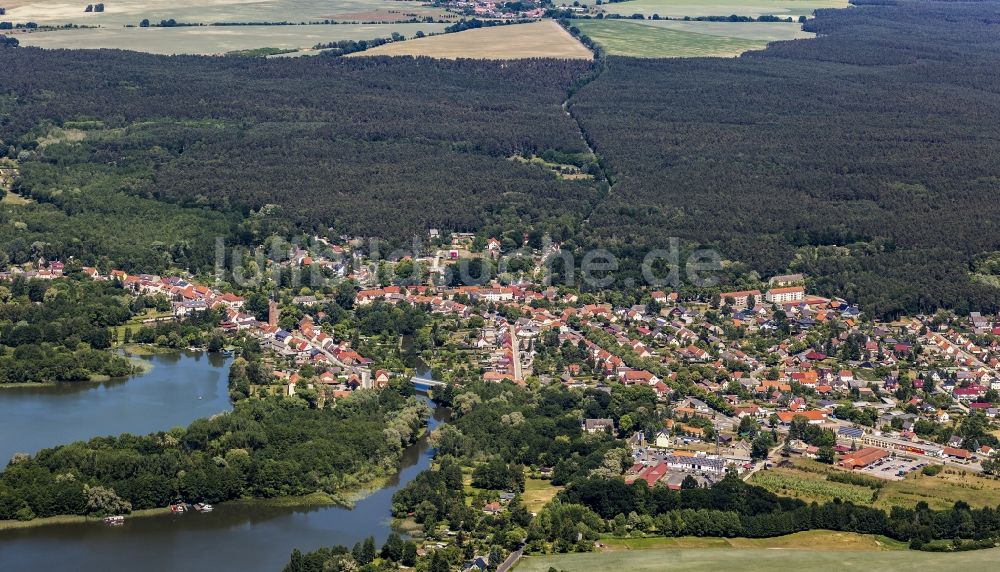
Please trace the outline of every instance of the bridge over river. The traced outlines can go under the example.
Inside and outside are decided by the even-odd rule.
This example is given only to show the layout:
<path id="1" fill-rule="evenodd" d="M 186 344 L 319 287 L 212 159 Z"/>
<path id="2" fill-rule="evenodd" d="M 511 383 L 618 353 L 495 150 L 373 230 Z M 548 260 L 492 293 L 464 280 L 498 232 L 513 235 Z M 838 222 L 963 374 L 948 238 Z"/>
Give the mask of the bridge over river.
<path id="1" fill-rule="evenodd" d="M 429 391 L 436 388 L 445 386 L 446 383 L 426 377 L 413 376 L 410 381 L 418 391 Z"/>

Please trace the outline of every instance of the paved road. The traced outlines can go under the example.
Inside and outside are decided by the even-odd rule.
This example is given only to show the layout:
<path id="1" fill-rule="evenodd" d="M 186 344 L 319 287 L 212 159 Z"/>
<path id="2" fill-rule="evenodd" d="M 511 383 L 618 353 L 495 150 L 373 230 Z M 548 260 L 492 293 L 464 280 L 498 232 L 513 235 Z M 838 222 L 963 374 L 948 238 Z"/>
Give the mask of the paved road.
<path id="1" fill-rule="evenodd" d="M 521 363 L 519 345 L 519 341 L 516 335 L 514 324 L 509 324 L 509 333 L 511 338 L 512 352 L 514 371 L 514 378 L 515 382 L 519 382 L 523 380 L 522 368 Z"/>
<path id="2" fill-rule="evenodd" d="M 506 572 L 512 568 L 518 561 L 521 557 L 523 553 L 523 546 L 510 554 L 506 560 L 497 568 L 497 572 Z"/>

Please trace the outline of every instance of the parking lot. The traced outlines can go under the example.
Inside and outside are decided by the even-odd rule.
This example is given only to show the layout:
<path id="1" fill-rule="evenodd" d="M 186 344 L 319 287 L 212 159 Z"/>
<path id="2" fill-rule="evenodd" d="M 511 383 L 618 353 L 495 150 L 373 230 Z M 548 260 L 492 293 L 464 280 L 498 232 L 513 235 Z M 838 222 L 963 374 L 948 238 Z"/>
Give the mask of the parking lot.
<path id="1" fill-rule="evenodd" d="M 906 475 L 927 465 L 929 461 L 923 460 L 915 460 L 898 457 L 893 458 L 889 457 L 881 460 L 860 471 L 879 478 L 890 480 L 902 480 Z"/>

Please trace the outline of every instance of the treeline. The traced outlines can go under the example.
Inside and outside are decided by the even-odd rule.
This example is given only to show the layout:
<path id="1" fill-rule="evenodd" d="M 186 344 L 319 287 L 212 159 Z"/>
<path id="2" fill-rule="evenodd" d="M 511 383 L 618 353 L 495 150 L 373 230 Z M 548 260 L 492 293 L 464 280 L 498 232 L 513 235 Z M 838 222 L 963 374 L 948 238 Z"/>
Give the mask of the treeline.
<path id="1" fill-rule="evenodd" d="M 952 509 L 933 511 L 922 501 L 914 508 L 893 507 L 889 514 L 877 508 L 859 506 L 836 499 L 828 503 L 807 505 L 800 500 L 781 497 L 729 475 L 711 488 L 671 490 L 659 485 L 650 489 L 643 480 L 628 486 L 620 479 L 593 478 L 576 481 L 558 495 L 562 502 L 586 507 L 614 527 L 614 521 L 634 514 L 640 516 L 635 522 L 645 522 L 646 531 L 668 536 L 774 537 L 809 530 L 821 529 L 883 535 L 910 543 L 911 548 L 934 548 L 925 544 L 937 540 L 974 541 L 974 547 L 991 546 L 1000 535 L 1000 509 L 989 508 L 974 509 L 959 500 Z"/>
<path id="2" fill-rule="evenodd" d="M 533 21 L 531 20 L 481 20 L 476 18 L 472 18 L 467 20 L 463 18 L 459 21 L 446 27 L 444 30 L 445 33 L 450 33 L 464 31 L 472 29 L 478 29 L 486 27 L 491 27 L 507 25 L 513 25 Z"/>
<path id="3" fill-rule="evenodd" d="M 595 54 L 595 59 L 603 59 L 605 55 L 603 48 L 601 45 L 585 34 L 577 27 L 571 24 L 570 20 L 564 17 L 560 17 L 559 22 L 571 35 L 578 39 L 581 43 Z"/>
<path id="4" fill-rule="evenodd" d="M 106 352 L 113 342 L 111 327 L 123 324 L 133 316 L 133 309 L 127 295 L 117 284 L 109 282 L 100 283 L 87 280 L 29 280 L 19 276 L 9 281 L 0 281 L 0 383 L 32 383 L 92 380 L 97 376 L 120 377 L 134 373 L 134 368 L 126 358 Z"/>
<path id="5" fill-rule="evenodd" d="M 970 264 L 976 254 L 1000 250 L 1000 237 L 991 227 L 1000 215 L 1000 202 L 995 200 L 995 158 L 1000 152 L 1000 75 L 995 64 L 1000 51 L 994 4 L 917 1 L 819 12 L 804 28 L 819 34 L 816 39 L 772 43 L 768 48 L 736 59 L 607 59 L 607 71 L 573 97 L 570 108 L 618 184 L 592 215 L 586 244 L 610 245 L 624 259 L 620 273 L 640 277 L 638 263 L 650 247 L 664 247 L 672 236 L 719 249 L 724 256 L 766 276 L 793 269 L 808 274 L 812 291 L 861 301 L 868 312 L 886 317 L 945 306 L 959 311 L 1000 309 L 1000 290 L 970 281 Z"/>
<path id="6" fill-rule="evenodd" d="M 322 55 L 327 56 L 341 56 L 362 51 L 389 43 L 396 42 L 405 41 L 406 37 L 397 32 L 393 32 L 391 36 L 386 38 L 375 38 L 371 40 L 343 40 L 315 45 L 313 49 L 324 50 Z M 416 37 L 422 37 L 423 33 L 418 31 Z"/>
<path id="7" fill-rule="evenodd" d="M 339 401 L 334 409 L 310 409 L 302 399 L 288 398 L 249 399 L 238 402 L 231 412 L 195 421 L 186 427 L 144 436 L 103 437 L 44 450 L 32 457 L 16 456 L 0 476 L 0 519 L 30 520 L 36 517 L 101 512 L 87 503 L 87 488 L 100 487 L 115 506 L 136 509 L 163 507 L 175 500 L 216 502 L 244 497 L 271 497 L 306 494 L 321 491 L 332 495 L 396 471 L 404 444 L 413 443 L 426 417 L 427 407 L 391 388 L 378 392 L 358 392 L 349 399 Z M 384 429 L 388 425 L 409 430 L 394 441 L 385 439 Z"/>

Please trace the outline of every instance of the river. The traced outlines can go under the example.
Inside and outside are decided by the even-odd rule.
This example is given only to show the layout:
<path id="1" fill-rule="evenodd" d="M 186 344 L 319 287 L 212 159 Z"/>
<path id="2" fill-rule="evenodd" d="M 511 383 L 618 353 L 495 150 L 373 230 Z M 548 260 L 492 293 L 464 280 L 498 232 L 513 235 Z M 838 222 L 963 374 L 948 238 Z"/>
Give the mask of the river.
<path id="1" fill-rule="evenodd" d="M 350 545 L 372 535 L 380 546 L 391 531 L 389 524 L 392 494 L 429 466 L 433 453 L 425 437 L 404 452 L 400 472 L 379 490 L 356 503 L 352 509 L 340 507 L 298 508 L 261 506 L 250 504 L 221 504 L 212 512 L 127 519 L 124 526 L 111 528 L 97 522 L 0 531 L 0 567 L 1 571 L 62 570 L 105 572 L 109 570 L 174 571 L 280 571 L 294 547 L 306 550 L 338 544 Z M 132 432 L 144 432 L 182 425 L 199 416 L 189 409 L 190 391 L 195 390 L 197 402 L 209 400 L 210 391 L 203 383 L 215 376 L 214 389 L 226 403 L 212 412 L 230 408 L 225 394 L 227 363 L 213 365 L 204 355 L 184 354 L 170 358 L 154 356 L 154 371 L 121 384 L 106 384 L 88 391 L 99 394 L 135 393 L 135 397 L 111 397 L 118 406 L 102 406 L 102 401 L 87 391 L 42 393 L 26 399 L 17 393 L 0 392 L 0 421 L 5 430 L 0 436 L 3 450 L 23 450 L 52 444 L 51 437 L 30 440 L 10 437 L 4 413 L 17 407 L 6 402 L 10 399 L 25 401 L 37 410 L 35 415 L 22 415 L 17 435 L 29 433 L 54 414 L 46 406 L 45 394 L 60 411 L 90 410 L 90 414 L 75 412 L 77 430 L 62 441 L 84 438 L 78 427 L 101 428 L 87 433 L 98 434 L 118 431 L 114 427 L 125 426 L 125 419 L 112 421 L 96 418 L 119 415 L 118 407 L 148 408 L 150 417 L 161 410 L 164 399 L 171 408 L 189 412 L 179 420 L 161 412 L 147 424 L 166 423 L 155 427 L 141 425 L 142 411 L 130 413 Z M 149 376 L 156 376 L 159 368 L 161 380 L 170 384 L 162 394 L 145 389 Z M 432 429 L 445 419 L 447 411 L 436 407 L 429 425 Z"/>

